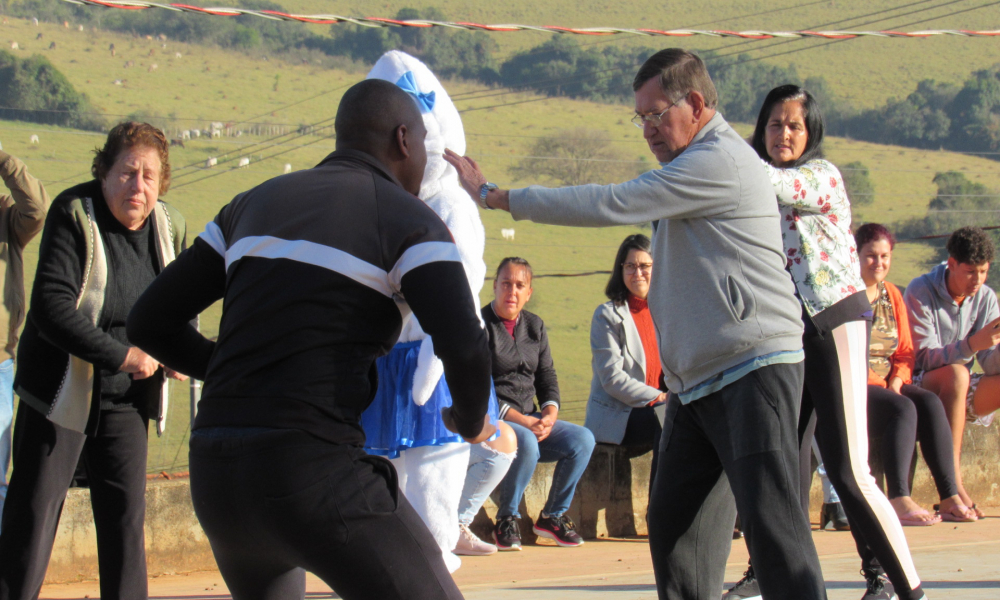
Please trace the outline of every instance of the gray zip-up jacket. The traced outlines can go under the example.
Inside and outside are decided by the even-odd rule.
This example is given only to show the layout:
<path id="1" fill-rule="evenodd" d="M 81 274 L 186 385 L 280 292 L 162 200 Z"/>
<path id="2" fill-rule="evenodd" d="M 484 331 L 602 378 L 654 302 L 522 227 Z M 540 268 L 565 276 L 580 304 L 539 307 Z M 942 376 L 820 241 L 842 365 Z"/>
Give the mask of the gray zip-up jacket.
<path id="1" fill-rule="evenodd" d="M 787 272 L 779 227 L 779 215 L 773 186 L 756 153 L 717 113 L 675 160 L 628 182 L 612 185 L 587 185 L 553 190 L 536 186 L 510 191 L 510 211 L 515 219 L 570 226 L 610 226 L 654 222 L 653 245 L 654 267 L 648 301 L 653 319 L 661 336 L 659 347 L 668 389 L 676 393 L 687 391 L 725 370 L 755 358 L 781 351 L 799 351 L 802 347 L 801 307 Z M 662 338 L 663 332 L 670 332 L 670 339 Z"/>
<path id="2" fill-rule="evenodd" d="M 915 356 L 915 368 L 916 372 L 933 370 L 949 364 L 963 364 L 970 365 L 976 357 L 987 376 L 1000 373 L 1000 351 L 995 347 L 975 353 L 970 348 L 968 338 L 1000 315 L 996 293 L 984 284 L 975 295 L 966 298 L 960 307 L 948 292 L 946 283 L 947 265 L 942 263 L 929 272 L 915 279 L 907 286 L 904 297 L 910 319 Z"/>

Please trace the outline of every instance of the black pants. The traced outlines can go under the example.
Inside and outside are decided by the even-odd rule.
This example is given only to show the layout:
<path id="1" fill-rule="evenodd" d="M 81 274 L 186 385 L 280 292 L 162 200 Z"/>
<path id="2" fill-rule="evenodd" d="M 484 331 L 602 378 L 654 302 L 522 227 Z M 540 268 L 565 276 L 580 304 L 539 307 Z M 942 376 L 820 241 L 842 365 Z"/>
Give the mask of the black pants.
<path id="1" fill-rule="evenodd" d="M 97 433 L 92 437 L 56 425 L 25 403 L 20 402 L 14 428 L 13 453 L 13 471 L 4 508 L 0 542 L 0 600 L 28 600 L 37 598 L 47 569 L 64 499 L 82 453 L 89 483 L 97 537 L 101 598 L 105 600 L 140 600 L 148 597 L 144 537 L 145 494 L 148 420 L 145 415 L 132 408 L 102 412 Z"/>
<path id="2" fill-rule="evenodd" d="M 717 600 L 723 587 L 725 566 L 732 544 L 732 528 L 738 508 L 762 593 L 770 600 L 815 600 L 827 598 L 809 523 L 799 506 L 798 442 L 797 423 L 803 376 L 802 364 L 780 364 L 760 368 L 718 391 L 684 406 L 673 395 L 668 406 L 661 439 L 659 462 L 649 512 L 650 547 L 660 600 Z"/>
<path id="3" fill-rule="evenodd" d="M 229 428 L 213 428 L 192 432 L 190 456 L 191 490 L 195 511 L 212 547 L 219 568 L 235 600 L 291 600 L 304 598 L 306 570 L 316 574 L 346 600 L 373 599 L 455 600 L 463 597 L 445 567 L 439 547 L 415 511 L 399 492 L 394 468 L 388 460 L 368 455 L 358 447 L 328 443 L 296 430 L 269 430 Z"/>
<path id="4" fill-rule="evenodd" d="M 800 420 L 801 456 L 811 456 L 811 437 L 808 433 L 808 427 L 815 409 L 815 437 L 829 478 L 840 498 L 865 567 L 882 567 L 901 600 L 914 600 L 922 596 L 920 584 L 901 525 L 892 507 L 878 489 L 868 467 L 867 412 L 867 324 L 862 321 L 845 324 L 824 335 L 807 332 L 803 337 L 805 356 L 805 379 Z M 750 551 L 756 568 L 758 554 Z M 802 472 L 809 473 L 802 462 Z M 807 498 L 802 499 L 808 507 Z"/>
<path id="5" fill-rule="evenodd" d="M 662 432 L 660 420 L 653 407 L 647 407 L 634 408 L 630 411 L 623 439 L 619 445 L 627 448 L 631 447 L 640 448 L 652 445 L 652 461 L 650 475 L 650 491 L 651 493 L 658 464 L 659 452 L 659 443 Z"/>
<path id="6" fill-rule="evenodd" d="M 871 448 L 870 452 L 881 452 L 886 478 L 886 494 L 889 499 L 911 494 L 909 478 L 915 443 L 919 440 L 922 453 L 935 482 L 940 498 L 944 499 L 958 494 L 955 473 L 952 436 L 942 402 L 936 395 L 917 386 L 906 384 L 901 387 L 901 394 L 897 394 L 890 389 L 877 386 L 868 386 L 868 429 L 870 438 L 880 440 L 880 446 Z"/>

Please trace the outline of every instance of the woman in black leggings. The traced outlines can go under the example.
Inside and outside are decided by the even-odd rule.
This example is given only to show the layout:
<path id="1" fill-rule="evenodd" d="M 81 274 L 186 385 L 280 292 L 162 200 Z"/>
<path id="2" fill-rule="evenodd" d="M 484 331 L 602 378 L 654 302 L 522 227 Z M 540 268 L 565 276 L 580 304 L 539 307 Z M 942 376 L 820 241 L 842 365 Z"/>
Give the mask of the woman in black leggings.
<path id="1" fill-rule="evenodd" d="M 854 232 L 861 265 L 861 274 L 873 312 L 868 384 L 868 437 L 882 441 L 870 451 L 881 453 L 886 479 L 886 494 L 903 526 L 928 526 L 942 521 L 968 522 L 976 520 L 975 512 L 965 505 L 958 494 L 952 450 L 952 436 L 942 403 L 935 394 L 911 384 L 914 355 L 907 311 L 902 295 L 894 285 L 886 281 L 895 240 L 886 227 L 869 222 Z M 932 514 L 915 503 L 910 496 L 909 476 L 915 443 L 918 439 L 941 499 L 939 514 Z"/>
<path id="2" fill-rule="evenodd" d="M 829 477 L 839 495 L 861 555 L 867 590 L 862 600 L 921 600 L 925 597 L 898 518 L 870 474 L 867 458 L 867 357 L 870 308 L 859 272 L 855 242 L 850 232 L 851 210 L 840 172 L 832 163 L 822 159 L 823 120 L 814 97 L 798 86 L 786 85 L 773 89 L 763 103 L 751 142 L 772 179 L 779 208 L 787 266 L 803 308 L 805 373 L 799 434 L 803 450 L 811 454 L 812 428 Z M 728 593 L 731 599 L 755 597 L 739 589 L 743 581 Z M 752 566 L 746 578 L 753 579 Z"/>

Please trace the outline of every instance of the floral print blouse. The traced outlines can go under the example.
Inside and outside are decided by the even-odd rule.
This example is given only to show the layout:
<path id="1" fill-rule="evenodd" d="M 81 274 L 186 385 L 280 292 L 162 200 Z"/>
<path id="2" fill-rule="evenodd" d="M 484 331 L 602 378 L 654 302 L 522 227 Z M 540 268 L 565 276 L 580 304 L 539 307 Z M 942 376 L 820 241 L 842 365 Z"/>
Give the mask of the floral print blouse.
<path id="1" fill-rule="evenodd" d="M 821 159 L 814 159 L 801 166 L 783 169 L 764 163 L 772 182 L 779 205 L 783 243 L 789 272 L 809 316 L 813 316 L 843 299 L 866 288 L 861 278 L 858 255 L 852 232 L 850 205 L 839 170 L 831 162 Z"/>

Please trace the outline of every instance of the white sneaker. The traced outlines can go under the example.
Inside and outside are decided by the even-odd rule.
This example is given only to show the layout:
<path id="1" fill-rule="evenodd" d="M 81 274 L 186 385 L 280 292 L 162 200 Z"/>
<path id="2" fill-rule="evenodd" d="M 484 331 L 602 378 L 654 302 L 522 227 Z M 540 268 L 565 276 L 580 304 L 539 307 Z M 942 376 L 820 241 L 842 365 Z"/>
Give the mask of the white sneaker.
<path id="1" fill-rule="evenodd" d="M 497 552 L 497 546 L 483 541 L 471 531 L 467 525 L 460 524 L 460 534 L 458 542 L 453 552 L 458 555 L 475 556 L 484 556 L 493 554 Z"/>

